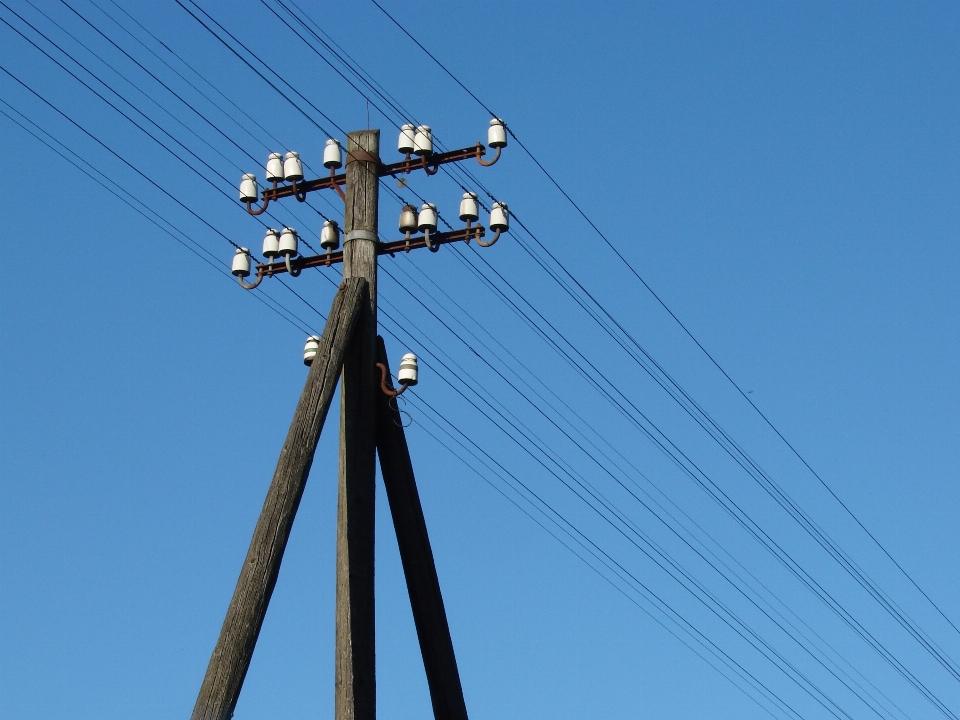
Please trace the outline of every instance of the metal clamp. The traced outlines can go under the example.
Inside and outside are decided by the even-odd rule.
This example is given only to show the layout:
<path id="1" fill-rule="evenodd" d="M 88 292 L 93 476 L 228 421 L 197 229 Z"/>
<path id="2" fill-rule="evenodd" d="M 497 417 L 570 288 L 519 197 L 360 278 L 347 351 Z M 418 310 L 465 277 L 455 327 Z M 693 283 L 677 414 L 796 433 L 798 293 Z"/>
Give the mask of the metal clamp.
<path id="1" fill-rule="evenodd" d="M 363 229 L 358 229 L 356 230 L 352 230 L 344 233 L 344 244 L 353 240 L 366 240 L 376 242 L 379 240 L 377 234 L 371 231 Z"/>

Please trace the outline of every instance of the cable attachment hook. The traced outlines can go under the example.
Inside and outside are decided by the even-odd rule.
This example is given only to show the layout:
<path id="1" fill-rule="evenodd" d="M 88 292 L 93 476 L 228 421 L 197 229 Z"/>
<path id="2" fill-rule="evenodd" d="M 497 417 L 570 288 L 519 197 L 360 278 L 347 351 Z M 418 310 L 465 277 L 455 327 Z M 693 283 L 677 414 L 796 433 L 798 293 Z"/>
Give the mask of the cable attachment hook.
<path id="1" fill-rule="evenodd" d="M 494 231 L 494 235 L 489 241 L 485 241 L 477 236 L 477 244 L 484 248 L 489 247 L 496 243 L 502 233 L 507 232 L 509 228 L 509 212 L 506 203 L 498 201 L 493 203 L 490 215 L 490 229 Z"/>
<path id="2" fill-rule="evenodd" d="M 507 146 L 506 126 L 503 120 L 498 118 L 494 118 L 490 122 L 488 130 L 488 145 L 496 150 L 492 159 L 488 161 L 483 160 L 484 149 L 481 143 L 477 143 L 476 154 L 477 161 L 483 166 L 490 166 L 496 163 L 500 158 L 502 148 Z"/>
<path id="3" fill-rule="evenodd" d="M 418 364 L 416 355 L 412 353 L 406 353 L 402 359 L 398 371 L 398 381 L 402 387 L 398 390 L 394 390 L 388 385 L 389 373 L 385 364 L 377 362 L 375 366 L 381 370 L 381 391 L 390 398 L 395 398 L 402 394 L 407 388 L 418 384 Z"/>
<path id="4" fill-rule="evenodd" d="M 307 190 L 303 189 L 302 180 L 299 188 L 296 180 L 291 181 L 291 186 L 296 200 L 302 203 L 306 201 L 307 197 Z"/>
<path id="5" fill-rule="evenodd" d="M 286 268 L 288 272 L 292 277 L 296 277 L 300 275 L 302 271 L 302 266 L 295 269 L 290 260 L 298 255 L 298 235 L 296 230 L 289 227 L 285 227 L 280 234 L 277 251 L 278 254 L 283 256 Z"/>
<path id="6" fill-rule="evenodd" d="M 251 273 L 251 256 L 248 248 L 238 247 L 233 258 L 231 271 L 233 275 L 237 277 L 239 283 L 243 288 L 248 290 L 256 288 L 262 280 L 263 276 L 261 266 L 257 270 L 257 277 L 255 282 L 251 284 L 244 281 L 244 278 L 249 277 Z"/>
<path id="7" fill-rule="evenodd" d="M 240 185 L 240 201 L 245 204 L 247 212 L 251 215 L 256 216 L 265 212 L 269 204 L 269 199 L 264 196 L 261 207 L 255 209 L 254 204 L 258 200 L 259 190 L 255 174 L 243 174 Z M 275 179 L 271 184 L 274 190 L 278 187 Z"/>
<path id="8" fill-rule="evenodd" d="M 463 195 L 460 205 L 459 214 L 460 220 L 466 222 L 465 229 L 469 231 L 473 228 L 473 223 L 479 220 L 478 195 L 471 191 L 466 191 Z M 465 242 L 469 244 L 472 235 L 468 233 L 465 238 Z M 479 239 L 480 235 L 480 226 L 473 235 Z"/>
<path id="9" fill-rule="evenodd" d="M 439 245 L 431 242 L 430 234 L 437 231 L 438 215 L 436 205 L 432 203 L 424 203 L 419 214 L 417 226 L 419 230 L 423 232 L 426 246 L 432 252 L 437 252 L 439 249 Z"/>

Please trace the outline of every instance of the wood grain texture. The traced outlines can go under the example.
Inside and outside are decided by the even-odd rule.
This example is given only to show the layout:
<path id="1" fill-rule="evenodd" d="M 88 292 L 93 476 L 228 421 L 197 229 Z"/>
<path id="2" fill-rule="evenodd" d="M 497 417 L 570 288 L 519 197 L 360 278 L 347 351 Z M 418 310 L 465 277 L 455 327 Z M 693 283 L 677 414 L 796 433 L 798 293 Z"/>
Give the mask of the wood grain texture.
<path id="1" fill-rule="evenodd" d="M 376 237 L 379 181 L 376 162 L 355 161 L 348 153 L 358 149 L 378 157 L 379 130 L 351 132 L 347 138 L 347 186 L 345 207 L 344 278 L 363 277 L 369 287 L 369 301 L 358 320 L 358 325 L 344 358 L 341 391 L 341 420 L 337 536 L 335 674 L 335 720 L 375 720 L 376 713 L 374 561 L 375 513 L 375 448 L 376 414 L 375 396 L 377 255 L 375 240 L 349 237 L 353 231 L 366 231 Z"/>
<path id="2" fill-rule="evenodd" d="M 195 720 L 227 720 L 232 717 L 278 575 L 283 555 L 312 463 L 317 444 L 336 386 L 346 349 L 368 304 L 367 283 L 362 277 L 344 280 L 335 298 L 321 338 L 318 352 L 310 369 L 280 456 L 217 642 L 209 663 L 191 718 Z"/>
<path id="3" fill-rule="evenodd" d="M 437 573 L 401 418 L 390 398 L 381 392 L 378 396 L 377 445 L 382 475 L 396 533 L 403 567 L 436 720 L 467 720 L 468 716 Z M 378 338 L 379 362 L 389 367 L 382 338 Z"/>

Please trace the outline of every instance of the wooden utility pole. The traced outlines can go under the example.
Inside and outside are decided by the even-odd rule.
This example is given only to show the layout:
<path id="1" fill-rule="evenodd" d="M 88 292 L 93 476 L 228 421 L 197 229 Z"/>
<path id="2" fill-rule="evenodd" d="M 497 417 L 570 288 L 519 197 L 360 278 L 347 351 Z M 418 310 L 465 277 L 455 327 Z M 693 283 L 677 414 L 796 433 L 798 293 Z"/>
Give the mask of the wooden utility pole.
<path id="1" fill-rule="evenodd" d="M 396 407 L 388 401 L 399 393 L 380 381 L 378 360 L 386 367 L 385 351 L 377 333 L 377 256 L 427 247 L 436 252 L 442 244 L 474 240 L 488 248 L 509 228 L 507 205 L 495 201 L 489 211 L 493 239 L 484 243 L 476 193 L 464 194 L 459 212 L 465 228 L 438 233 L 436 207 L 425 204 L 418 218 L 403 220 L 414 210 L 405 206 L 401 221 L 406 237 L 383 244 L 378 239 L 379 178 L 422 171 L 433 176 L 441 165 L 475 159 L 485 166 L 494 165 L 508 141 L 503 120 L 493 119 L 488 129 L 488 145 L 497 151 L 492 160 L 483 161 L 487 149 L 481 144 L 435 154 L 429 126 L 403 125 L 398 147 L 405 160 L 384 166 L 379 157 L 379 129 L 349 132 L 345 173 L 335 174 L 340 162 L 339 144 L 329 139 L 331 175 L 310 180 L 286 170 L 290 183 L 264 189 L 257 207 L 258 186 L 254 175 L 243 175 L 239 195 L 251 216 L 263 213 L 271 202 L 293 196 L 302 203 L 309 192 L 332 188 L 345 200 L 343 251 L 336 251 L 336 222 L 326 222 L 321 243 L 326 255 L 277 258 L 265 248 L 266 263 L 257 263 L 255 282 L 244 282 L 251 273 L 251 253 L 238 246 L 231 267 L 241 286 L 252 291 L 266 278 L 288 272 L 296 278 L 305 269 L 343 262 L 343 279 L 299 403 L 192 716 L 192 720 L 229 720 L 232 716 L 279 571 L 280 564 L 338 377 L 342 376 L 336 561 L 335 720 L 376 720 L 374 557 L 375 553 L 375 469 L 378 450 L 431 695 L 436 720 L 468 720 L 440 588 L 408 450 Z M 415 364 L 400 371 L 404 388 L 417 382 Z M 283 162 L 296 162 L 294 152 Z M 424 237 L 410 237 L 419 228 Z"/>
<path id="2" fill-rule="evenodd" d="M 369 291 L 368 302 L 362 310 L 354 333 L 344 357 L 341 392 L 341 427 L 339 461 L 336 589 L 335 720 L 376 720 L 374 571 L 375 501 L 376 366 L 377 358 L 376 331 L 379 164 L 379 129 L 351 132 L 347 137 L 346 188 L 344 226 L 343 278 L 364 278 Z"/>
<path id="3" fill-rule="evenodd" d="M 433 706 L 435 720 L 469 720 L 435 564 L 400 414 L 391 398 L 383 393 L 378 393 L 377 446 L 382 475 L 390 507 Z M 379 362 L 389 368 L 383 338 L 378 338 Z"/>
<path id="4" fill-rule="evenodd" d="M 330 313 L 285 441 L 230 604 L 191 716 L 192 720 L 228 720 L 232 717 L 278 575 L 282 558 L 312 463 L 315 450 L 336 386 L 347 345 L 360 319 L 369 309 L 366 281 L 361 276 L 344 281 L 334 299 Z"/>

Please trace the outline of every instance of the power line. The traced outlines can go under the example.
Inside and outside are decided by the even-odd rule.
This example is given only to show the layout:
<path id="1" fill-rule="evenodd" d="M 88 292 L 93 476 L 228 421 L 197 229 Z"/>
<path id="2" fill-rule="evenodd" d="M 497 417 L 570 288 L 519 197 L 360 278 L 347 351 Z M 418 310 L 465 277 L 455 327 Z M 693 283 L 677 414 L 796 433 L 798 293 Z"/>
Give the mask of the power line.
<path id="1" fill-rule="evenodd" d="M 535 242 L 606 317 L 607 321 L 600 317 L 577 296 L 577 292 L 544 263 L 531 249 L 521 243 L 525 251 L 629 354 L 750 476 L 828 552 L 869 594 L 955 678 L 960 679 L 960 671 L 946 653 L 863 571 L 783 490 L 733 439 L 723 428 L 719 426 L 625 329 L 536 237 L 513 212 L 515 220 Z M 646 360 L 634 354 L 608 324 L 612 322 L 642 354 Z M 463 172 L 485 191 L 491 199 L 496 199 L 467 171 L 457 167 L 458 172 Z M 308 45 L 307 41 L 292 27 L 290 28 Z M 652 363 L 654 370 L 646 363 Z"/>
<path id="2" fill-rule="evenodd" d="M 578 204 L 516 135 L 510 127 L 506 126 L 510 135 L 577 212 L 590 226 L 631 273 L 661 306 L 742 397 L 774 432 L 884 554 L 954 630 L 960 634 L 960 628 L 949 618 L 848 506 L 760 409 L 685 325 Z M 496 114 L 485 104 L 405 28 L 376 0 L 370 1 L 492 117 L 497 118 Z"/>
<path id="3" fill-rule="evenodd" d="M 317 310 L 315 308 L 312 309 Z M 299 294 L 298 297 L 300 297 Z M 304 302 L 306 302 L 305 300 Z M 302 301 L 302 298 L 301 299 Z"/>

